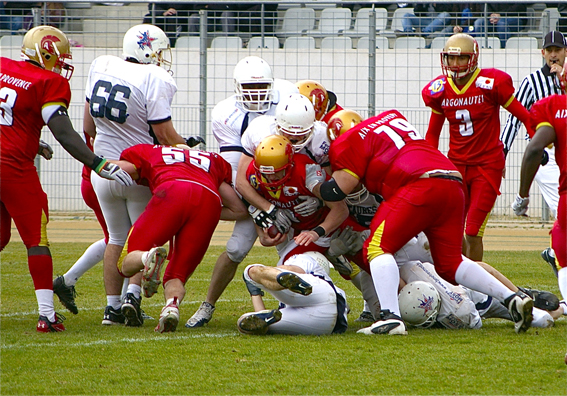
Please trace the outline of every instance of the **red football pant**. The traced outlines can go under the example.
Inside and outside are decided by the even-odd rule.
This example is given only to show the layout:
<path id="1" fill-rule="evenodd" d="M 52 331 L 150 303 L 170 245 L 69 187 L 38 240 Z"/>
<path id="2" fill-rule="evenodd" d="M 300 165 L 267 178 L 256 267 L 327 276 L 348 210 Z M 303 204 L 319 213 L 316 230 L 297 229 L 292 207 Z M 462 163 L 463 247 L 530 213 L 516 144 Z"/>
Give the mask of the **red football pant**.
<path id="1" fill-rule="evenodd" d="M 556 260 L 561 268 L 567 267 L 567 198 L 567 194 L 562 194 L 559 199 L 557 220 L 554 223 L 551 233 L 552 247 L 555 253 Z"/>

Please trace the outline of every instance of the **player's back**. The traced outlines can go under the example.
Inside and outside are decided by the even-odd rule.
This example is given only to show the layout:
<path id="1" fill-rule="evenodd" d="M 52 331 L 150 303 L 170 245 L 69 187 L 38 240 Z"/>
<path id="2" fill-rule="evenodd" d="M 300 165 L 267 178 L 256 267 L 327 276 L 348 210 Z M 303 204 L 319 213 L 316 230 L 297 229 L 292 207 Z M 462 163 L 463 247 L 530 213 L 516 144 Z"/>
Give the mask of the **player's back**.
<path id="1" fill-rule="evenodd" d="M 97 133 L 94 147 L 96 153 L 110 159 L 118 159 L 124 148 L 143 143 L 147 144 L 158 143 L 149 125 L 153 122 L 159 123 L 171 119 L 171 103 L 177 88 L 173 79 L 164 69 L 152 64 L 139 64 L 125 61 L 118 57 L 106 55 L 96 58 L 92 63 L 87 81 L 86 96 L 90 104 L 90 112 L 96 125 Z"/>
<path id="2" fill-rule="evenodd" d="M 0 61 L 0 90 L 2 94 L 0 100 L 1 105 L 0 120 L 1 148 L 0 161 L 3 167 L 8 165 L 9 169 L 2 170 L 2 179 L 17 179 L 23 169 L 33 168 L 33 162 L 39 148 L 39 142 L 41 130 L 45 123 L 42 117 L 42 107 L 49 104 L 68 106 L 70 101 L 71 94 L 68 81 L 57 73 L 45 70 L 26 61 L 16 61 L 2 57 Z"/>

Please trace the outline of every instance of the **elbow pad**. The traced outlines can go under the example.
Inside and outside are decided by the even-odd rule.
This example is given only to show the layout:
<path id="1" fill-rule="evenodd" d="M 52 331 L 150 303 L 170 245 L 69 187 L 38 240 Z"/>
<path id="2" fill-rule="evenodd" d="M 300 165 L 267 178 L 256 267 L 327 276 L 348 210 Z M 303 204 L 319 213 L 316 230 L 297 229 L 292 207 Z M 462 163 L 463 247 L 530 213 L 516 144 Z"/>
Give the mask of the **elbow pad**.
<path id="1" fill-rule="evenodd" d="M 321 197 L 324 201 L 333 202 L 339 201 L 343 200 L 347 196 L 340 188 L 335 180 L 332 177 L 331 179 L 321 184 L 320 191 Z"/>

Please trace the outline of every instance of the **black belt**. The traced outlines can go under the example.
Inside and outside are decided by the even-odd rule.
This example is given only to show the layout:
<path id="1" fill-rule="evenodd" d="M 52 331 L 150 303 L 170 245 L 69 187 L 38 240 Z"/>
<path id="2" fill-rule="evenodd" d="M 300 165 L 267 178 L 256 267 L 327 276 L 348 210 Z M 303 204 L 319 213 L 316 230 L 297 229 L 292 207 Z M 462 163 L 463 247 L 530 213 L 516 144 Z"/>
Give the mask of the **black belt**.
<path id="1" fill-rule="evenodd" d="M 433 175 L 429 175 L 429 178 L 437 178 L 451 180 L 456 181 L 460 183 L 462 183 L 462 179 L 456 176 L 443 174 L 435 174 Z"/>

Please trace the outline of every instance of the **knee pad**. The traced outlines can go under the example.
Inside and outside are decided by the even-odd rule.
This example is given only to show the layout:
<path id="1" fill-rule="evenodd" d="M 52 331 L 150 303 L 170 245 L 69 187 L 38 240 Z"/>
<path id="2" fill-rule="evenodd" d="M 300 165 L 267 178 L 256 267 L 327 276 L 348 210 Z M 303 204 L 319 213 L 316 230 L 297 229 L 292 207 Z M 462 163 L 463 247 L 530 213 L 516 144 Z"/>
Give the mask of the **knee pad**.
<path id="1" fill-rule="evenodd" d="M 261 289 L 264 287 L 260 284 L 251 279 L 248 272 L 251 267 L 258 266 L 263 266 L 260 264 L 251 264 L 253 265 L 249 265 L 244 269 L 243 276 L 245 280 L 245 281 L 249 282 L 255 286 Z"/>

